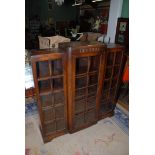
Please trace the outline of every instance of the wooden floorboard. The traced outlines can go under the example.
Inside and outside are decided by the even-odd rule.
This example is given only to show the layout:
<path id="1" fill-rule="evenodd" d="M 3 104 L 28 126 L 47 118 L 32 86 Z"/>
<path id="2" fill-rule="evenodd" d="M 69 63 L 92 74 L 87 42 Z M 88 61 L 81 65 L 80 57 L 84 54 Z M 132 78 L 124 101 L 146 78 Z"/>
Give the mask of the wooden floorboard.
<path id="1" fill-rule="evenodd" d="M 125 104 L 124 102 L 119 99 L 118 100 L 118 104 L 120 105 L 128 111 L 129 111 L 129 104 Z"/>

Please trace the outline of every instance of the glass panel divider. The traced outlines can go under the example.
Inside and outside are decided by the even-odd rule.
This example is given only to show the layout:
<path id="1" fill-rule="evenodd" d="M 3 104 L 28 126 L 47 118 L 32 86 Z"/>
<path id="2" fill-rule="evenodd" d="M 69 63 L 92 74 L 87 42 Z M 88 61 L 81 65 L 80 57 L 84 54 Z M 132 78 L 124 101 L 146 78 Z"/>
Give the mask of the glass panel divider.
<path id="1" fill-rule="evenodd" d="M 110 79 L 109 89 L 110 87 L 111 89 L 112 79 L 114 72 L 114 66 L 116 57 L 116 53 L 114 53 L 113 64 L 112 63 L 113 68 L 112 66 L 112 71 Z M 110 95 L 110 89 L 108 93 L 108 99 Z"/>

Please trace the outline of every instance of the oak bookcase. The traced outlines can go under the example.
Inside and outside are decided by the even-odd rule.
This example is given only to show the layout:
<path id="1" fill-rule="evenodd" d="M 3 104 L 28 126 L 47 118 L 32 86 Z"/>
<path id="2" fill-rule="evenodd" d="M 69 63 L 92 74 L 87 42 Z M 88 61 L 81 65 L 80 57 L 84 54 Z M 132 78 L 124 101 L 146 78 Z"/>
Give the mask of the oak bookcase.
<path id="1" fill-rule="evenodd" d="M 54 50 L 54 48 L 42 50 L 35 50 L 30 53 L 32 53 L 31 60 L 36 93 L 39 113 L 40 119 L 40 129 L 45 143 L 51 140 L 55 137 L 59 136 L 68 132 L 72 133 L 85 128 L 91 125 L 96 123 L 100 119 L 113 115 L 114 110 L 117 100 L 117 94 L 119 86 L 119 82 L 121 77 L 122 64 L 124 48 L 123 46 L 115 44 L 110 44 L 106 45 L 98 42 L 72 42 L 68 43 L 63 43 L 59 44 L 59 48 Z"/>

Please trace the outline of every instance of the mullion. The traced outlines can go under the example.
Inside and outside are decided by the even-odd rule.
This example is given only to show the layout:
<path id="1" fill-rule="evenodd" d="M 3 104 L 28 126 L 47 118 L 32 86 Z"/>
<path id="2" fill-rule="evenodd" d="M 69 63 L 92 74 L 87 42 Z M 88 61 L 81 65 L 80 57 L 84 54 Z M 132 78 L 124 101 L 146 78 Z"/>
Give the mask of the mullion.
<path id="1" fill-rule="evenodd" d="M 88 98 L 88 91 L 89 79 L 89 75 L 90 65 L 91 61 L 89 56 L 88 58 L 88 64 L 87 71 L 87 75 L 86 88 L 86 98 L 87 96 Z M 87 97 L 86 99 L 86 103 L 87 101 Z"/>
<path id="2" fill-rule="evenodd" d="M 87 74 L 89 74 L 90 66 L 91 60 L 89 56 L 88 58 L 88 63 L 87 70 Z"/>
<path id="3" fill-rule="evenodd" d="M 56 130 L 56 126 L 55 117 L 56 117 L 55 114 L 55 105 L 54 101 L 53 88 L 53 79 L 51 78 L 50 81 L 51 87 L 52 101 L 53 105 L 54 119 L 53 118 L 55 127 Z M 49 60 L 48 63 L 49 63 L 50 77 L 52 77 L 53 73 L 52 75 L 52 64 L 51 66 L 52 60 Z"/>
<path id="4" fill-rule="evenodd" d="M 52 67 L 51 62 L 53 61 L 49 60 L 48 62 L 49 66 L 49 70 L 50 76 L 51 78 L 52 76 Z M 51 89 L 51 93 L 53 93 L 53 81 L 50 77 L 50 82 Z"/>
<path id="5" fill-rule="evenodd" d="M 111 74 L 109 87 L 110 88 L 111 88 L 112 80 L 113 75 L 114 71 L 114 66 L 116 57 L 116 53 L 114 53 L 113 63 L 112 66 L 113 66 L 112 69 L 112 73 Z M 108 99 L 110 95 L 110 89 L 109 90 L 108 95 Z"/>
<path id="6" fill-rule="evenodd" d="M 54 122 L 55 128 L 57 131 L 56 121 L 56 117 L 55 108 L 55 104 L 54 95 L 53 90 L 54 92 L 53 87 L 53 78 L 50 79 L 51 86 L 52 100 L 53 106 L 54 118 Z M 52 60 L 50 61 L 49 62 L 50 75 L 52 78 L 53 74 L 53 66 L 52 65 L 53 61 Z"/>
<path id="7" fill-rule="evenodd" d="M 53 96 L 52 100 L 54 104 L 53 103 L 54 113 L 55 127 L 56 131 L 58 131 L 57 125 L 58 121 L 58 117 L 56 120 L 56 108 L 58 107 L 55 103 L 55 95 L 53 85 L 53 80 L 58 78 L 52 78 L 52 88 Z M 54 74 L 53 70 L 54 72 L 54 65 L 52 66 L 51 64 L 52 74 L 52 76 L 54 76 L 53 73 Z M 63 64 L 64 66 L 64 61 Z M 63 77 L 63 72 L 62 75 Z M 60 60 L 60 59 L 59 58 L 59 60 Z M 59 91 L 59 93 L 60 93 L 60 92 Z M 61 106 L 62 106 L 62 105 L 61 104 Z"/>
<path id="8" fill-rule="evenodd" d="M 85 105 L 84 118 L 84 122 L 86 122 L 87 106 L 88 100 L 88 92 L 89 78 L 89 73 L 91 61 L 91 59 L 92 58 L 88 57 L 88 62 L 87 71 L 87 75 L 86 88 L 86 98 Z"/>
<path id="9" fill-rule="evenodd" d="M 89 85 L 84 87 L 77 88 L 74 90 L 79 90 L 84 89 L 88 87 L 96 86 L 98 84 L 91 84 L 93 85 Z"/>
<path id="10" fill-rule="evenodd" d="M 121 66 L 122 65 L 123 53 L 121 51 L 122 56 L 121 57 L 121 61 L 120 66 Z M 120 73 L 121 67 L 119 69 L 118 77 L 119 77 Z M 117 88 L 118 82 L 118 78 L 117 80 L 116 88 Z M 114 97 L 115 97 L 116 91 L 115 89 Z"/>
<path id="11" fill-rule="evenodd" d="M 50 77 L 52 75 L 52 71 L 51 60 L 48 61 L 49 69 Z"/>
<path id="12" fill-rule="evenodd" d="M 82 76 L 84 77 L 87 76 L 88 72 L 87 74 L 88 70 L 88 60 L 87 62 L 87 71 L 85 75 L 86 76 Z M 75 89 L 77 90 L 85 88 L 87 87 L 86 86 L 84 87 Z M 87 92 L 86 88 L 85 90 L 85 92 L 84 93 L 86 97 Z M 78 77 L 75 79 L 78 80 Z M 87 82 L 86 80 L 86 84 L 87 86 Z M 88 59 L 88 57 L 86 58 Z M 77 74 L 76 76 L 78 76 Z M 79 78 L 81 78 L 80 76 Z"/>
<path id="13" fill-rule="evenodd" d="M 84 123 L 85 121 L 85 114 L 87 106 L 87 102 L 88 88 L 88 80 L 89 82 L 88 75 L 90 64 L 90 60 L 88 56 L 87 58 L 87 70 L 86 75 L 87 81 L 86 79 L 86 84 L 85 89 L 86 87 L 85 92 L 86 100 L 85 100 L 84 113 Z"/>
<path id="14" fill-rule="evenodd" d="M 83 77 L 87 75 L 87 73 L 81 73 L 83 74 L 78 74 L 74 77 L 78 78 Z M 97 74 L 97 71 L 89 71 L 88 73 L 89 75 L 93 75 Z"/>

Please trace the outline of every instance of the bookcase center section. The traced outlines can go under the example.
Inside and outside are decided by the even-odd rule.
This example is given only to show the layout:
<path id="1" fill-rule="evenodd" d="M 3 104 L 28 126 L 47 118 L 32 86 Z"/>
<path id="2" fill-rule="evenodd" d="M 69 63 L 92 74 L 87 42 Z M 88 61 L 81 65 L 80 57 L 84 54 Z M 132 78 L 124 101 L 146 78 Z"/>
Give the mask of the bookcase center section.
<path id="1" fill-rule="evenodd" d="M 83 128 L 85 128 L 97 122 L 98 117 L 97 114 L 97 105 L 98 105 L 97 101 L 98 93 L 98 89 L 100 74 L 101 63 L 103 63 L 103 59 L 102 57 L 105 53 L 105 47 L 103 46 L 93 45 L 95 46 L 89 47 L 90 46 L 84 47 L 80 47 L 79 52 L 78 53 L 78 49 L 75 53 L 74 48 L 72 54 L 70 62 L 69 60 L 69 66 L 72 66 L 72 71 L 67 75 L 72 77 L 72 80 L 71 91 L 67 92 L 70 94 L 71 93 L 72 94 L 72 98 L 71 99 L 70 98 L 68 103 L 69 107 L 71 106 L 72 107 L 68 109 L 71 114 L 69 117 L 70 118 L 70 123 L 69 130 L 70 132 L 74 132 Z M 82 54 L 80 51 L 83 51 Z"/>

